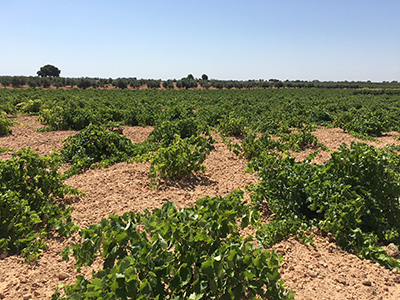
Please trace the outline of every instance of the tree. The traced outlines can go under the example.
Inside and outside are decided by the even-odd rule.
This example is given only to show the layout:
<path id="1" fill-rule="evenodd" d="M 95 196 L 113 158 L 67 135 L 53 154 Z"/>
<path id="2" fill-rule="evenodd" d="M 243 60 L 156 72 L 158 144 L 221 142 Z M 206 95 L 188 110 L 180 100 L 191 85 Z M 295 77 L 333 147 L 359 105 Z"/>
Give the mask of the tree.
<path id="1" fill-rule="evenodd" d="M 82 78 L 84 77 L 80 78 L 78 84 L 77 83 L 78 88 L 85 89 L 86 89 L 92 86 L 92 80 L 91 82 L 90 78 Z"/>
<path id="2" fill-rule="evenodd" d="M 49 79 L 48 78 L 44 78 L 40 81 L 42 81 L 41 84 L 43 87 L 44 88 L 49 88 L 51 84 Z"/>
<path id="3" fill-rule="evenodd" d="M 275 81 L 273 84 L 274 87 L 278 88 L 282 88 L 284 85 L 282 81 Z"/>
<path id="4" fill-rule="evenodd" d="M 206 80 L 208 80 L 208 76 L 205 74 L 202 75 L 202 80 L 208 81 Z"/>
<path id="5" fill-rule="evenodd" d="M 21 86 L 25 84 L 25 80 L 21 77 L 13 77 L 11 81 L 11 85 L 15 88 L 21 87 Z"/>
<path id="6" fill-rule="evenodd" d="M 113 85 L 119 88 L 120 89 L 126 89 L 128 87 L 128 83 L 130 83 L 124 78 L 119 78 L 115 81 L 114 81 Z"/>
<path id="7" fill-rule="evenodd" d="M 60 75 L 61 69 L 60 71 L 57 67 L 48 64 L 40 68 L 40 69 L 37 73 L 38 76 L 43 77 L 59 77 Z"/>

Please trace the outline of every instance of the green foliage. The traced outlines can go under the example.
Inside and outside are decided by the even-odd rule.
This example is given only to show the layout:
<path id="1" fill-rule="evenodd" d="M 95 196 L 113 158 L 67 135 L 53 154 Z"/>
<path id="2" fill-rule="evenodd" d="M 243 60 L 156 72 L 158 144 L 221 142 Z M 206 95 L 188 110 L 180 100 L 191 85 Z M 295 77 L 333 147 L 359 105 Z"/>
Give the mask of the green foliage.
<path id="1" fill-rule="evenodd" d="M 15 115 L 17 112 L 16 105 L 10 101 L 11 102 L 3 102 L 0 106 L 0 115 L 5 117 L 9 114 L 11 115 Z M 2 102 L 0 98 L 0 103 Z M 4 114 L 5 112 L 5 116 Z"/>
<path id="2" fill-rule="evenodd" d="M 53 130 L 80 130 L 90 124 L 101 125 L 110 121 L 128 125 L 157 125 L 164 121 L 171 121 L 192 117 L 202 124 L 223 129 L 226 133 L 243 135 L 248 129 L 274 134 L 289 133 L 292 127 L 302 128 L 304 124 L 341 127 L 352 132 L 365 132 L 361 135 L 376 135 L 389 130 L 398 130 L 397 121 L 400 117 L 399 91 L 393 90 L 363 92 L 351 90 L 313 89 L 260 89 L 242 90 L 239 86 L 234 90 L 131 90 L 127 89 L 115 90 L 74 89 L 68 90 L 0 89 L 0 108 L 11 114 L 18 103 L 39 100 L 41 101 L 40 113 L 43 122 L 48 123 Z M 64 85 L 77 85 L 77 80 L 65 79 Z M 128 82 L 143 85 L 146 81 L 137 80 Z M 174 111 L 181 111 L 178 119 L 173 117 Z M 112 79 L 105 84 L 113 83 Z"/>
<path id="3" fill-rule="evenodd" d="M 297 132 L 293 132 L 289 134 L 281 134 L 280 142 L 284 145 L 282 149 L 288 150 L 292 150 L 298 152 L 302 151 L 306 148 L 320 148 L 323 150 L 328 150 L 328 148 L 320 142 L 318 140 L 316 136 L 312 133 L 313 127 L 310 125 L 306 125 Z"/>
<path id="4" fill-rule="evenodd" d="M 331 159 L 322 165 L 311 165 L 309 159 L 302 162 L 296 162 L 294 158 L 286 154 L 282 156 L 274 153 L 266 153 L 250 161 L 250 167 L 259 172 L 261 182 L 257 188 L 253 199 L 259 204 L 266 202 L 275 215 L 276 221 L 273 226 L 282 221 L 291 223 L 299 229 L 305 226 L 316 226 L 326 232 L 332 232 L 340 246 L 347 250 L 352 251 L 367 258 L 373 259 L 388 267 L 398 267 L 400 262 L 384 254 L 378 244 L 400 243 L 400 208 L 398 199 L 400 195 L 399 168 L 399 157 L 389 148 L 382 150 L 361 143 L 357 144 L 352 143 L 350 150 L 345 145 L 341 146 L 337 152 L 332 153 Z M 267 236 L 266 244 L 270 244 L 271 234 L 264 234 L 260 233 L 259 236 Z"/>
<path id="5" fill-rule="evenodd" d="M 70 137 L 63 141 L 65 144 L 61 150 L 61 158 L 64 163 L 71 163 L 71 167 L 66 173 L 67 175 L 71 175 L 83 172 L 82 171 L 91 167 L 102 167 L 111 165 L 120 162 L 128 160 L 128 158 L 147 152 L 149 147 L 146 143 L 138 144 L 133 144 L 131 140 L 116 132 L 112 131 L 106 126 L 101 126 L 89 125 L 74 136 Z"/>
<path id="6" fill-rule="evenodd" d="M 44 66 L 40 68 L 40 69 L 37 73 L 38 76 L 43 77 L 59 77 L 61 72 L 58 68 L 52 65 L 48 64 Z"/>
<path id="7" fill-rule="evenodd" d="M 156 125 L 154 129 L 149 136 L 148 141 L 152 143 L 159 143 L 161 146 L 166 147 L 173 143 L 176 135 L 183 139 L 198 135 L 202 133 L 209 135 L 208 129 L 204 126 L 197 120 L 193 117 L 187 117 L 179 118 L 179 116 L 171 120 L 165 120 Z"/>
<path id="8" fill-rule="evenodd" d="M 25 102 L 21 102 L 17 104 L 17 109 L 22 112 L 27 113 L 39 113 L 41 106 L 42 102 L 38 99 L 34 100 L 31 99 Z"/>
<path id="9" fill-rule="evenodd" d="M 182 139 L 179 135 L 175 134 L 174 138 L 169 146 L 159 148 L 151 157 L 150 174 L 152 178 L 152 184 L 157 181 L 157 186 L 161 178 L 164 179 L 176 179 L 189 176 L 192 172 L 205 171 L 203 163 L 214 147 L 213 146 L 214 141 L 210 138 L 208 139 L 201 136 L 193 136 Z"/>
<path id="10" fill-rule="evenodd" d="M 148 139 L 147 142 L 151 144 L 153 149 L 158 149 L 155 153 L 146 156 L 145 159 L 150 159 L 150 172 L 152 185 L 158 186 L 161 179 L 177 179 L 189 176 L 194 172 L 206 170 L 203 163 L 206 158 L 214 147 L 213 146 L 214 141 L 210 136 L 208 126 L 204 126 L 201 122 L 194 117 L 193 109 L 187 108 L 174 108 L 164 111 L 160 118 L 162 121 L 158 122 Z M 209 137 L 207 138 L 200 135 L 200 133 Z"/>
<path id="11" fill-rule="evenodd" d="M 356 108 L 353 108 L 348 111 L 344 112 L 338 119 L 338 126 L 344 130 L 345 130 L 359 138 L 363 138 L 367 139 L 371 136 L 382 136 L 383 132 L 390 131 L 393 127 L 393 122 L 390 118 L 389 114 L 381 109 L 373 110 L 366 110 L 365 108 L 357 110 Z"/>
<path id="12" fill-rule="evenodd" d="M 1 111 L 0 112 L 0 136 L 4 136 L 12 133 L 12 129 L 11 128 L 14 122 L 11 120 L 7 118 L 7 114 L 5 112 Z"/>
<path id="13" fill-rule="evenodd" d="M 313 235 L 309 233 L 312 227 L 306 222 L 299 219 L 294 216 L 294 218 L 273 219 L 268 223 L 263 223 L 259 229 L 256 234 L 257 239 L 261 247 L 270 247 L 279 242 L 292 236 L 296 236 L 300 238 L 300 241 L 306 245 L 314 244 Z"/>
<path id="14" fill-rule="evenodd" d="M 293 299 L 293 292 L 285 290 L 279 272 L 279 266 L 282 260 L 276 253 L 257 247 L 239 234 L 238 219 L 241 229 L 257 222 L 258 216 L 251 207 L 243 203 L 243 192 L 238 191 L 223 198 L 205 198 L 198 200 L 196 205 L 185 209 L 177 209 L 174 204 L 168 202 L 160 209 L 156 209 L 151 213 L 147 211 L 143 214 L 126 213 L 122 216 L 111 216 L 100 223 L 81 230 L 81 242 L 64 250 L 64 258 L 68 259 L 68 254 L 72 253 L 76 260 L 76 267 L 91 265 L 96 257 L 100 255 L 104 258 L 104 268 L 93 275 L 91 281 L 80 275 L 74 285 L 64 287 L 67 297 L 75 299 L 101 298 L 164 299 L 251 299 L 259 298 L 278 299 Z M 59 299 L 59 293 L 55 293 L 54 299 Z"/>
<path id="15" fill-rule="evenodd" d="M 62 209 L 55 203 L 57 199 L 62 199 L 65 194 L 75 194 L 79 192 L 62 183 L 61 176 L 57 171 L 60 163 L 55 156 L 49 157 L 41 157 L 30 149 L 23 149 L 14 153 L 12 159 L 0 162 L 0 251 L 9 251 L 13 253 L 21 253 L 29 260 L 37 259 L 40 251 L 45 248 L 46 244 L 43 239 L 46 234 L 53 230 L 63 235 L 68 235 L 77 228 L 71 221 L 71 208 Z"/>
<path id="16" fill-rule="evenodd" d="M 90 124 L 94 124 L 99 125 L 101 120 L 99 115 L 95 113 L 92 109 L 88 108 L 81 108 L 79 103 L 73 102 L 71 101 L 61 106 L 56 105 L 51 108 L 46 108 L 41 111 L 40 116 L 40 121 L 49 125 L 52 130 L 79 130 L 83 129 Z"/>
<path id="17" fill-rule="evenodd" d="M 10 152 L 14 150 L 11 148 L 6 148 L 0 147 L 0 153 Z"/>
<path id="18" fill-rule="evenodd" d="M 361 144 L 352 146 L 352 150 L 343 147 L 326 163 L 320 166 L 309 164 L 313 156 L 299 163 L 287 153 L 280 155 L 274 152 L 312 148 L 327 150 L 312 133 L 314 126 L 338 126 L 351 133 L 364 137 L 378 136 L 387 131 L 399 129 L 400 107 L 399 90 L 366 91 L 315 89 L 261 89 L 241 90 L 245 88 L 290 85 L 277 79 L 266 82 L 208 81 L 199 83 L 225 90 L 185 90 L 198 85 L 197 80 L 184 78 L 175 84 L 184 90 L 128 90 L 126 86 L 137 88 L 146 84 L 159 86 L 159 81 L 133 80 L 121 78 L 105 80 L 70 79 L 57 85 L 101 86 L 120 84 L 121 90 L 67 90 L 47 91 L 38 89 L 18 90 L 0 89 L 0 108 L 8 113 L 39 111 L 42 121 L 50 125 L 45 129 L 86 130 L 68 141 L 64 148 L 64 162 L 70 161 L 77 172 L 89 167 L 103 166 L 138 157 L 150 160 L 152 181 L 186 176 L 203 169 L 203 161 L 212 148 L 208 126 L 218 128 L 222 134 L 244 136 L 241 145 L 232 145 L 235 152 L 251 160 L 249 167 L 259 172 L 261 182 L 253 189 L 253 199 L 257 204 L 267 206 L 273 214 L 270 222 L 258 228 L 257 235 L 261 248 L 255 249 L 231 229 L 231 217 L 236 220 L 251 213 L 229 205 L 231 198 L 208 199 L 206 204 L 185 210 L 177 210 L 169 203 L 163 209 L 141 215 L 129 214 L 119 217 L 114 216 L 82 231 L 82 244 L 72 246 L 71 250 L 78 259 L 78 265 L 88 263 L 100 252 L 105 260 L 104 270 L 97 272 L 91 280 L 80 277 L 75 285 L 65 288 L 70 298 L 117 298 L 129 294 L 133 298 L 223 298 L 251 298 L 264 295 L 258 294 L 260 285 L 265 293 L 278 282 L 275 271 L 277 256 L 263 249 L 290 235 L 298 235 L 306 243 L 313 242 L 308 230 L 314 226 L 325 232 L 332 232 L 338 242 L 343 248 L 390 267 L 399 267 L 398 260 L 388 257 L 380 246 L 392 242 L 399 245 L 399 159 L 396 146 L 380 150 Z M 31 196 L 41 194 L 41 187 L 22 199 L 19 192 L 4 190 L 1 195 L 2 203 L 17 219 L 11 224 L 28 224 L 37 230 L 31 234 L 27 233 L 13 248 L 15 252 L 38 253 L 28 247 L 45 247 L 41 242 L 41 230 L 46 227 L 42 212 L 26 207 Z M 112 122 L 129 125 L 156 125 L 147 142 L 135 145 L 115 133 L 110 133 L 104 125 Z M 4 78 L 5 84 L 23 85 L 23 79 L 10 80 Z M 56 82 L 52 79 L 46 78 L 36 86 L 47 86 Z M 26 225 L 15 226 L 15 236 L 27 229 Z M 307 83 L 307 87 L 324 85 L 335 87 L 326 83 Z M 305 87 L 305 82 L 297 82 L 290 86 Z M 4 249 L 12 249 L 9 242 Z M 7 236 L 1 242 L 4 247 Z M 281 296 L 267 296 L 275 299 Z"/>
<path id="19" fill-rule="evenodd" d="M 255 157 L 259 157 L 264 152 L 270 152 L 275 150 L 280 151 L 291 150 L 299 152 L 307 148 L 312 148 L 316 149 L 319 148 L 323 150 L 329 150 L 326 146 L 319 142 L 316 136 L 312 134 L 312 126 L 306 125 L 297 132 L 293 132 L 289 134 L 281 133 L 278 138 L 274 139 L 267 133 L 261 134 L 259 138 L 255 132 L 248 132 L 240 144 L 229 145 L 235 154 L 240 155 L 250 160 Z"/>
<path id="20" fill-rule="evenodd" d="M 262 185 L 270 178 L 271 189 L 254 193 L 258 202 L 266 202 L 266 197 L 279 199 L 278 203 L 288 203 L 280 207 L 276 204 L 274 213 L 281 216 L 271 223 L 280 228 L 282 235 L 291 234 L 298 228 L 316 225 L 325 230 L 338 231 L 333 227 L 348 224 L 352 226 L 360 220 L 364 223 L 368 218 L 359 216 L 354 204 L 347 206 L 343 203 L 356 203 L 375 211 L 374 206 L 369 204 L 383 200 L 370 191 L 370 187 L 362 187 L 360 191 L 356 187 L 346 188 L 349 184 L 344 178 L 338 183 L 340 176 L 359 178 L 359 173 L 367 173 L 361 166 L 357 172 L 342 175 L 333 172 L 330 178 L 322 168 L 334 168 L 327 164 L 322 167 L 310 166 L 310 159 L 302 164 L 290 162 L 289 156 L 275 157 L 272 151 L 301 150 L 305 148 L 326 149 L 312 133 L 313 126 L 338 126 L 354 134 L 370 138 L 399 128 L 397 121 L 400 117 L 399 91 L 393 90 L 367 91 L 320 89 L 262 89 L 241 90 L 243 88 L 289 84 L 278 80 L 239 82 L 235 81 L 223 82 L 210 79 L 209 84 L 222 90 L 153 90 L 67 90 L 47 91 L 38 89 L 26 90 L 0 89 L 0 108 L 13 114 L 18 106 L 22 110 L 39 110 L 43 121 L 48 123 L 50 129 L 83 129 L 91 124 L 98 125 L 114 122 L 132 125 L 156 125 L 147 142 L 134 146 L 133 156 L 128 149 L 119 152 L 130 153 L 115 157 L 105 148 L 97 155 L 94 164 L 90 159 L 81 166 L 106 165 L 120 159 L 132 158 L 142 154 L 149 160 L 153 157 L 153 179 L 186 176 L 184 169 L 192 166 L 192 162 L 186 161 L 186 168 L 170 163 L 168 152 L 174 153 L 179 145 L 188 149 L 180 153 L 195 153 L 195 136 L 209 135 L 206 129 L 210 126 L 217 128 L 225 135 L 244 135 L 241 146 L 233 145 L 233 149 L 249 159 L 254 158 L 251 164 L 260 170 L 267 169 L 263 164 L 275 167 L 262 175 Z M 380 233 L 364 226 L 358 227 L 362 233 L 345 231 L 345 238 L 337 237 L 343 246 L 357 244 L 358 253 L 362 253 L 368 244 L 374 247 L 375 239 L 383 244 L 390 240 L 396 241 L 397 231 Z M 381 150 L 385 151 L 372 159 L 378 165 L 382 164 L 376 157 L 384 156 L 391 161 L 387 168 L 393 171 L 396 160 L 392 150 Z M 291 82 L 291 87 L 341 87 L 317 82 Z M 132 87 L 144 86 L 146 80 L 120 79 Z M 340 204 L 329 203 L 314 201 L 319 194 L 330 199 L 336 199 Z M 175 84 L 188 88 L 198 80 L 186 78 Z M 272 229 L 263 239 L 272 241 L 281 237 Z M 377 226 L 383 227 L 382 220 L 389 216 L 385 215 L 382 219 L 373 219 Z M 42 102 L 40 106 L 24 107 L 38 100 Z M 111 79 L 101 82 L 103 86 L 116 83 Z M 313 182 L 329 182 L 330 189 Z M 61 84 L 76 85 L 77 81 L 71 79 Z M 279 223 L 283 215 L 288 215 L 286 224 Z M 332 221 L 334 217 L 340 218 L 336 225 Z M 370 255 L 378 255 L 378 247 Z M 12 81 L 4 78 L 6 86 Z M 270 138 L 269 134 L 275 135 L 278 139 Z M 384 190 L 384 194 L 391 195 L 390 191 Z M 388 179 L 384 173 L 382 182 Z M 385 241 L 382 236 L 392 237 Z M 286 179 L 279 177 L 287 173 Z M 49 84 L 54 80 L 46 78 Z M 379 211 L 386 212 L 377 205 Z M 341 216 L 343 210 L 348 214 Z M 365 161 L 360 165 L 368 166 Z M 266 132 L 259 136 L 257 132 Z M 101 83 L 94 80 L 94 85 Z M 373 201 L 369 197 L 380 200 Z M 346 215 L 354 216 L 354 220 Z"/>
<path id="21" fill-rule="evenodd" d="M 247 159 L 252 159 L 253 157 L 257 157 L 261 155 L 265 151 L 272 150 L 276 149 L 282 151 L 284 146 L 277 140 L 273 140 L 267 132 L 263 134 L 258 138 L 257 134 L 252 132 L 248 132 L 242 141 L 240 145 L 238 144 L 233 145 L 233 150 L 236 155 L 241 155 Z"/>
<path id="22" fill-rule="evenodd" d="M 225 136 L 238 136 L 243 135 L 246 131 L 247 126 L 248 122 L 245 117 L 237 117 L 232 114 L 227 115 L 224 119 L 220 120 L 219 129 L 221 134 Z"/>
<path id="23" fill-rule="evenodd" d="M 47 103 L 43 105 L 40 114 L 40 121 L 49 125 L 51 130 L 79 130 L 83 129 L 90 124 L 96 125 L 100 125 L 112 122 L 134 126 L 139 125 L 154 125 L 155 117 L 159 112 L 155 105 L 149 102 L 151 99 L 132 104 L 125 96 L 117 101 L 118 105 L 114 105 L 114 98 L 112 101 L 106 98 L 99 101 L 96 94 L 91 96 L 87 94 L 78 95 L 69 99 L 62 99 L 53 103 Z M 88 93 L 96 91 L 78 91 L 81 93 Z M 119 90 L 120 94 L 126 90 Z"/>
<path id="24" fill-rule="evenodd" d="M 190 87 L 196 88 L 197 86 L 193 84 L 198 82 L 204 87 L 205 82 L 209 88 L 211 86 L 218 89 L 230 89 L 234 88 L 239 89 L 263 89 L 271 87 L 282 87 L 302 89 L 346 89 L 354 89 L 367 88 L 364 90 L 352 90 L 352 93 L 359 95 L 379 95 L 394 91 L 398 90 L 400 86 L 399 81 L 383 82 L 346 82 L 339 82 L 299 81 L 281 81 L 277 79 L 261 80 L 248 80 L 244 81 L 234 80 L 218 80 L 214 79 L 210 80 L 206 74 L 202 75 L 200 80 L 196 79 L 193 75 L 189 74 L 188 76 L 177 81 L 174 79 L 165 81 L 162 83 L 176 81 L 179 88 L 190 83 Z M 44 87 L 43 83 L 43 79 L 47 80 L 48 84 L 58 87 L 63 86 L 73 87 L 78 86 L 82 79 L 89 84 L 81 88 L 94 87 L 92 88 L 105 87 L 108 85 L 117 86 L 120 80 L 125 85 L 129 85 L 130 88 L 136 88 L 150 86 L 156 82 L 161 82 L 161 80 L 129 78 L 119 78 L 115 79 L 109 78 L 91 78 L 87 77 L 83 78 L 59 77 L 59 69 L 53 77 L 15 76 L 0 76 L 0 83 L 6 86 L 13 85 L 13 87 L 27 84 L 31 87 L 41 86 Z M 44 74 L 40 72 L 36 73 L 40 76 Z M 19 85 L 14 85 L 17 81 Z"/>

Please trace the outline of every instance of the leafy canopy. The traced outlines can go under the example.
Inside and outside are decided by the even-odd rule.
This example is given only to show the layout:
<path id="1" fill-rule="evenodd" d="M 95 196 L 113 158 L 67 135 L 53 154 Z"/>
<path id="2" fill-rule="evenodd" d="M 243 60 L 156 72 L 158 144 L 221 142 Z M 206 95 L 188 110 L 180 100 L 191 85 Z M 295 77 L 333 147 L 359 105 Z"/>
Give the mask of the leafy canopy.
<path id="1" fill-rule="evenodd" d="M 40 69 L 37 73 L 38 76 L 43 77 L 59 77 L 61 72 L 58 68 L 52 65 L 48 64 L 44 66 L 40 68 Z"/>

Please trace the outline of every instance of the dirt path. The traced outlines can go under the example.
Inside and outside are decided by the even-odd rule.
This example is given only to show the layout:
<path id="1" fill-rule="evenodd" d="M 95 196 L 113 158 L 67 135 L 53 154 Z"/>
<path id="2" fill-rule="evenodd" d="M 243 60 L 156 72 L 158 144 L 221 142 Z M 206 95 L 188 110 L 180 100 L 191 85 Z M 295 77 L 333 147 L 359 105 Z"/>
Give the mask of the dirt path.
<path id="1" fill-rule="evenodd" d="M 205 163 L 208 171 L 192 179 L 169 183 L 163 183 L 157 191 L 150 188 L 149 171 L 149 164 L 136 164 L 120 163 L 105 169 L 90 170 L 83 174 L 72 177 L 65 182 L 74 187 L 85 191 L 85 195 L 77 198 L 66 198 L 74 208 L 73 219 L 81 226 L 95 223 L 112 214 L 121 214 L 127 211 L 141 211 L 146 208 L 150 210 L 161 206 L 166 201 L 175 201 L 179 207 L 186 207 L 192 204 L 200 197 L 207 196 L 225 195 L 235 190 L 257 182 L 255 174 L 245 174 L 246 161 L 235 156 L 224 144 L 219 141 Z M 281 274 L 288 287 L 296 291 L 296 299 L 400 299 L 400 275 L 341 250 L 327 238 L 316 234 L 314 246 L 306 246 L 293 238 L 275 245 L 277 252 L 284 255 Z M 49 299 L 58 285 L 74 283 L 77 273 L 73 266 L 73 260 L 66 262 L 61 260 L 60 252 L 73 238 L 66 240 L 49 240 L 49 249 L 43 253 L 37 262 L 29 264 L 17 256 L 11 256 L 0 259 L 0 299 Z M 0 147 L 9 147 L 15 150 L 28 146 L 42 155 L 48 154 L 50 150 L 59 150 L 63 139 L 76 133 L 71 131 L 47 132 L 34 132 L 41 124 L 36 122 L 36 117 L 21 117 L 16 120 L 21 124 L 14 126 L 12 136 L 0 138 Z M 318 129 L 315 133 L 319 139 L 334 151 L 343 142 L 349 143 L 356 139 L 337 129 Z M 152 128 L 128 127 L 124 131 L 124 135 L 136 142 L 146 139 Z M 394 143 L 393 138 L 399 135 L 394 133 L 379 139 L 374 145 L 383 146 L 388 143 Z M 322 152 L 317 158 L 318 162 L 329 159 L 329 152 Z M 0 159 L 7 159 L 11 157 L 10 153 L 2 153 Z M 85 268 L 82 273 L 90 274 L 90 268 Z M 306 155 L 302 152 L 299 157 Z"/>

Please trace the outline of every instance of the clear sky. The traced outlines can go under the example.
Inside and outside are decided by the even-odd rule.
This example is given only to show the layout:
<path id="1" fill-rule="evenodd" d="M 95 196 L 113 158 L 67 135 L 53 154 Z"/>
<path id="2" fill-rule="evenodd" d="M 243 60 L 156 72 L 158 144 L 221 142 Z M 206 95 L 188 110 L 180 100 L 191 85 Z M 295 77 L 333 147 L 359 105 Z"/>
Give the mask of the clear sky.
<path id="1" fill-rule="evenodd" d="M 203 73 L 214 79 L 267 79 L 355 81 L 400 81 L 400 0 L 289 0 L 239 1 L 143 0 L 139 1 L 115 0 L 0 0 L 0 75 L 35 75 L 42 65 L 51 64 L 60 68 L 62 77 L 132 77 L 152 79 L 179 79 L 190 74 L 200 78 Z"/>

